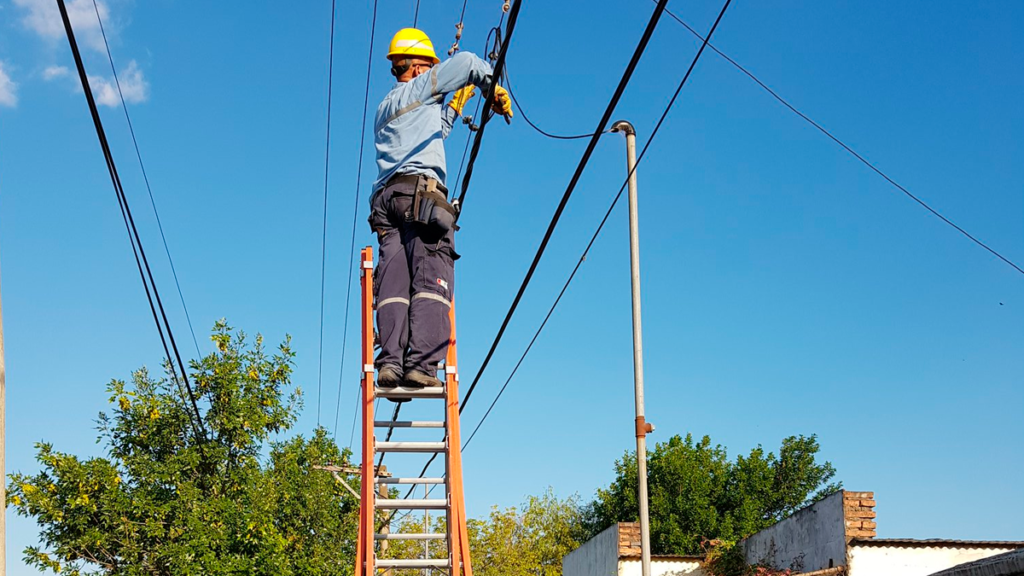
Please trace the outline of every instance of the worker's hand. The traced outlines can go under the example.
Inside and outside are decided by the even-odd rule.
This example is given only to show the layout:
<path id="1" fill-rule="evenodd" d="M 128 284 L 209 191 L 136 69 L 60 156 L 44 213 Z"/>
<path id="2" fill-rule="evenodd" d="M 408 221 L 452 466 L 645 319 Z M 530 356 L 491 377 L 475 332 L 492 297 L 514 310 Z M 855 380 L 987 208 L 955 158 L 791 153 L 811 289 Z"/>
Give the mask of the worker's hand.
<path id="1" fill-rule="evenodd" d="M 506 119 L 511 119 L 513 115 L 512 108 L 512 103 L 509 94 L 506 89 L 505 89 L 499 85 L 494 85 L 495 95 L 494 103 L 492 108 L 494 112 L 502 115 L 506 117 Z"/>
<path id="2" fill-rule="evenodd" d="M 470 84 L 454 92 L 453 100 L 448 104 L 460 115 L 462 115 L 462 111 L 466 104 L 475 94 L 475 85 Z"/>

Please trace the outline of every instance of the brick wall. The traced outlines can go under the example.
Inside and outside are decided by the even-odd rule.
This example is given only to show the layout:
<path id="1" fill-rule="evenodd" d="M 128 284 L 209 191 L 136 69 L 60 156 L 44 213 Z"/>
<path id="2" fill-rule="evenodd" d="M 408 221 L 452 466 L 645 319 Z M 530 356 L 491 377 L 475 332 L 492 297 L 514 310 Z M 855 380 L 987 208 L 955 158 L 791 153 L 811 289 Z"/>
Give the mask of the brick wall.
<path id="1" fill-rule="evenodd" d="M 639 523 L 631 522 L 620 522 L 618 525 L 618 558 L 631 557 L 640 557 L 642 552 L 640 527 Z"/>
<path id="2" fill-rule="evenodd" d="M 873 492 L 859 492 L 843 491 L 843 511 L 846 537 L 848 541 L 852 539 L 874 538 L 876 534 L 876 514 L 873 509 L 876 504 Z"/>

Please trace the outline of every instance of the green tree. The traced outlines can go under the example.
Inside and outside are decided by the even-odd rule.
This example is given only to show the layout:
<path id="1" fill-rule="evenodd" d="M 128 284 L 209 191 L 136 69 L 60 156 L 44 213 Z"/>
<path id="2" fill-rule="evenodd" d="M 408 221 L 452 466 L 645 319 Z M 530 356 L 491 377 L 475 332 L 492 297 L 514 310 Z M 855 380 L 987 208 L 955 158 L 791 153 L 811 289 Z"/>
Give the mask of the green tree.
<path id="1" fill-rule="evenodd" d="M 582 521 L 582 511 L 578 497 L 574 496 L 563 500 L 556 497 L 549 488 L 543 495 L 529 497 L 520 508 L 512 507 L 500 510 L 495 506 L 486 520 L 469 520 L 470 546 L 475 574 L 482 576 L 560 576 L 562 557 L 580 546 L 586 539 Z"/>
<path id="2" fill-rule="evenodd" d="M 815 458 L 820 448 L 815 435 L 784 438 L 778 456 L 758 446 L 732 463 L 722 445 L 713 445 L 708 435 L 696 443 L 690 434 L 683 438 L 677 435 L 648 452 L 649 502 L 652 550 L 662 554 L 698 554 L 702 539 L 738 540 L 761 530 L 790 515 L 798 509 L 839 489 L 841 484 L 830 482 L 836 474 L 830 462 L 818 463 Z M 587 533 L 592 536 L 616 522 L 638 520 L 636 455 L 631 450 L 615 463 L 615 480 L 605 489 L 599 489 L 595 500 L 586 508 L 585 519 Z"/>
<path id="3" fill-rule="evenodd" d="M 144 368 L 134 373 L 130 384 L 114 379 L 108 387 L 113 412 L 98 415 L 99 442 L 105 446 L 108 457 L 82 458 L 57 451 L 48 443 L 37 444 L 41 472 L 33 475 L 11 474 L 7 501 L 21 515 L 35 519 L 40 527 L 41 546 L 25 549 L 26 563 L 61 574 L 145 575 L 292 574 L 351 574 L 359 504 L 325 472 L 311 469 L 314 464 L 344 464 L 349 457 L 320 429 L 308 440 L 300 436 L 274 443 L 269 436 L 289 430 L 302 401 L 300 390 L 291 386 L 293 355 L 287 339 L 273 355 L 267 352 L 259 335 L 251 345 L 222 321 L 217 324 L 212 337 L 218 351 L 192 364 L 192 382 L 204 408 L 201 425 L 206 437 L 202 440 L 181 383 L 172 377 L 154 379 Z"/>

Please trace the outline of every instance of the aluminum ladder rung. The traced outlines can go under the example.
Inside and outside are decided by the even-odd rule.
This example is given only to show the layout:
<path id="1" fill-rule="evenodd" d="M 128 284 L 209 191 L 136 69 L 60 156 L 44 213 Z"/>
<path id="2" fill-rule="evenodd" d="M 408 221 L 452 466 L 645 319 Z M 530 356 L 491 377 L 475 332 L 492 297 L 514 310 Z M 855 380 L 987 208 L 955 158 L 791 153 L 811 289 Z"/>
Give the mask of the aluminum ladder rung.
<path id="1" fill-rule="evenodd" d="M 377 498 L 375 507 L 378 509 L 390 510 L 411 509 L 447 509 L 447 499 L 385 499 Z"/>
<path id="2" fill-rule="evenodd" d="M 418 478 L 414 477 L 410 478 L 386 477 L 378 477 L 375 481 L 379 484 L 445 484 L 445 479 L 440 477 L 432 477 Z"/>
<path id="3" fill-rule="evenodd" d="M 389 428 L 444 428 L 445 423 L 442 421 L 374 421 L 374 426 L 380 428 L 386 427 Z"/>
<path id="4" fill-rule="evenodd" d="M 449 566 L 449 559 L 443 558 L 441 559 L 376 559 L 374 563 L 377 568 L 391 568 L 400 569 L 404 568 L 413 569 L 422 569 L 426 568 L 447 569 Z"/>
<path id="5" fill-rule="evenodd" d="M 375 387 L 375 396 L 387 399 L 403 399 L 426 398 L 446 398 L 446 392 L 442 385 L 437 387 L 413 388 L 400 387 L 386 388 Z"/>
<path id="6" fill-rule="evenodd" d="M 375 450 L 379 453 L 387 453 L 391 452 L 398 453 L 438 453 L 446 451 L 446 442 L 437 442 L 407 441 L 383 441 L 375 443 Z"/>
<path id="7" fill-rule="evenodd" d="M 374 537 L 377 540 L 414 540 L 418 541 L 435 540 L 447 540 L 447 535 L 443 533 L 390 533 L 388 534 L 375 534 Z"/>

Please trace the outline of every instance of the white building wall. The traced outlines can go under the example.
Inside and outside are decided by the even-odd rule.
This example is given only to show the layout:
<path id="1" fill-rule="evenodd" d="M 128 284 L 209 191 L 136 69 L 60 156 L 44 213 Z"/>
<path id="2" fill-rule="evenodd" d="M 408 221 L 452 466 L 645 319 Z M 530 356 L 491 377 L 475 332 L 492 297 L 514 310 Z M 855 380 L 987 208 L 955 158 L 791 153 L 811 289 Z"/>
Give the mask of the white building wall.
<path id="1" fill-rule="evenodd" d="M 656 558 L 652 558 L 651 571 L 651 576 L 707 576 L 700 563 L 695 560 L 663 560 Z M 619 560 L 618 576 L 641 576 L 642 572 L 641 560 L 637 559 Z"/>
<path id="2" fill-rule="evenodd" d="M 849 551 L 850 561 L 848 568 L 848 576 L 926 576 L 962 563 L 973 561 L 1008 552 L 1015 548 L 970 548 L 946 547 L 866 546 L 852 544 Z"/>
<path id="3" fill-rule="evenodd" d="M 846 565 L 846 541 L 843 491 L 840 491 L 742 541 L 745 558 L 748 564 L 761 563 L 777 569 L 792 569 L 801 573 Z"/>
<path id="4" fill-rule="evenodd" d="M 562 562 L 563 576 L 618 576 L 618 552 L 619 548 L 618 525 L 613 525 L 608 528 L 575 550 L 564 557 Z"/>

